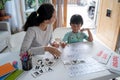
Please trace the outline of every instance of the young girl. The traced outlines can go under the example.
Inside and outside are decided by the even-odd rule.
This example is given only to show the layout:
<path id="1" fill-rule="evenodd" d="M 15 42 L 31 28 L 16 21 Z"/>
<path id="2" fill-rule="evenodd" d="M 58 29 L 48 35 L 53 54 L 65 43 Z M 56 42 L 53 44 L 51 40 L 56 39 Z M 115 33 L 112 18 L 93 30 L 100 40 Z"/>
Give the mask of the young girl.
<path id="1" fill-rule="evenodd" d="M 91 33 L 89 29 L 87 28 L 85 28 L 81 29 L 81 28 L 83 24 L 83 20 L 81 15 L 77 14 L 76 14 L 72 16 L 70 20 L 70 23 L 72 31 L 71 32 L 67 32 L 64 37 L 63 40 L 65 43 L 66 44 L 62 43 L 62 45 L 61 43 L 62 47 L 66 47 L 64 46 L 68 43 L 70 43 L 83 42 L 84 40 L 84 39 L 91 42 L 93 41 L 93 38 Z M 88 35 L 88 36 L 84 33 L 83 32 L 83 31 L 87 31 Z"/>

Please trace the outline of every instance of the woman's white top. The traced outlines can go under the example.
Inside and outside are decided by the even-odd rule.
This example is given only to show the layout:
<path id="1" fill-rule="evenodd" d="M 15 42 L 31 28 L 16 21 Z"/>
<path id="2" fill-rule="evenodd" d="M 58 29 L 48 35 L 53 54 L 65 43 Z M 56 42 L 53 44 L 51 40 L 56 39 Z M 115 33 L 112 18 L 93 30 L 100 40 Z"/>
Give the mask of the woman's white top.
<path id="1" fill-rule="evenodd" d="M 21 53 L 28 51 L 29 51 L 33 54 L 35 55 L 38 54 L 43 54 L 44 52 L 44 46 L 47 46 L 50 42 L 52 37 L 53 27 L 50 25 L 48 25 L 47 29 L 44 31 L 40 29 L 40 28 L 36 26 L 32 27 L 29 27 L 27 31 L 26 30 L 26 34 L 23 41 L 21 49 Z"/>

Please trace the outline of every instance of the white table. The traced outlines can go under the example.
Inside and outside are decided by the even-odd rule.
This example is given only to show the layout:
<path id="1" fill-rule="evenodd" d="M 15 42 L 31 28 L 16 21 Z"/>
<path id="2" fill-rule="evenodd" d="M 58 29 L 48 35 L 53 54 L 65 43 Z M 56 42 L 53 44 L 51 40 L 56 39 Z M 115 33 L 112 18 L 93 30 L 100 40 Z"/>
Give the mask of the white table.
<path id="1" fill-rule="evenodd" d="M 115 74 L 108 71 L 109 70 L 104 70 L 97 72 L 84 75 L 81 75 L 76 77 L 72 77 L 72 78 L 69 76 L 65 67 L 63 64 L 64 63 L 60 60 L 54 67 L 54 71 L 45 73 L 40 76 L 36 78 L 34 78 L 31 74 L 32 69 L 31 71 L 27 71 L 17 80 L 107 80 L 120 76 L 120 75 Z M 19 55 L 18 53 L 3 53 L 1 54 L 0 55 L 0 65 L 1 65 L 7 62 L 11 62 L 15 60 L 18 61 L 19 65 L 20 69 L 21 68 L 21 64 L 20 60 Z M 90 56 L 96 53 L 100 50 L 102 49 L 106 49 L 110 50 L 97 41 L 92 42 L 94 43 L 85 43 L 83 44 L 84 48 L 89 48 L 89 56 L 92 57 Z"/>

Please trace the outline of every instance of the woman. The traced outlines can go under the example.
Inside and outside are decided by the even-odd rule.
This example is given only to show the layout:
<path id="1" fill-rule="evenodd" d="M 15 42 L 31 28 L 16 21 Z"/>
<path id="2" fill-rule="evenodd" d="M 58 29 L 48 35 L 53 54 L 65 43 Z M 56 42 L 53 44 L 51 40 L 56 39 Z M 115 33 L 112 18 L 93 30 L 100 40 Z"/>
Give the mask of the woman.
<path id="1" fill-rule="evenodd" d="M 49 3 L 45 3 L 41 5 L 36 12 L 32 12 L 30 16 L 28 18 L 24 26 L 25 27 L 23 27 L 26 32 L 26 34 L 23 41 L 21 49 L 21 54 L 25 52 L 29 51 L 33 52 L 33 55 L 43 54 L 46 51 L 50 52 L 53 56 L 58 57 L 60 56 L 60 52 L 54 47 L 51 47 L 47 45 L 51 42 L 49 41 L 51 41 L 53 28 L 52 25 L 55 22 L 56 18 L 56 13 L 55 9 L 53 5 Z M 39 52 L 36 51 L 39 50 Z M 35 50 L 36 52 L 36 53 L 34 52 Z"/>

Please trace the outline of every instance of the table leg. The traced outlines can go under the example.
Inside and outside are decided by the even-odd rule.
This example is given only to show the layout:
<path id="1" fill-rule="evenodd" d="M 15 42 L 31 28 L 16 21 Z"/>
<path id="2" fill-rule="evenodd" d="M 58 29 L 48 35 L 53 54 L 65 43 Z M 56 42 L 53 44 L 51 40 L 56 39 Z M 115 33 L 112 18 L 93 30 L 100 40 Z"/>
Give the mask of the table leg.
<path id="1" fill-rule="evenodd" d="M 115 78 L 111 79 L 114 80 L 118 80 Z"/>

